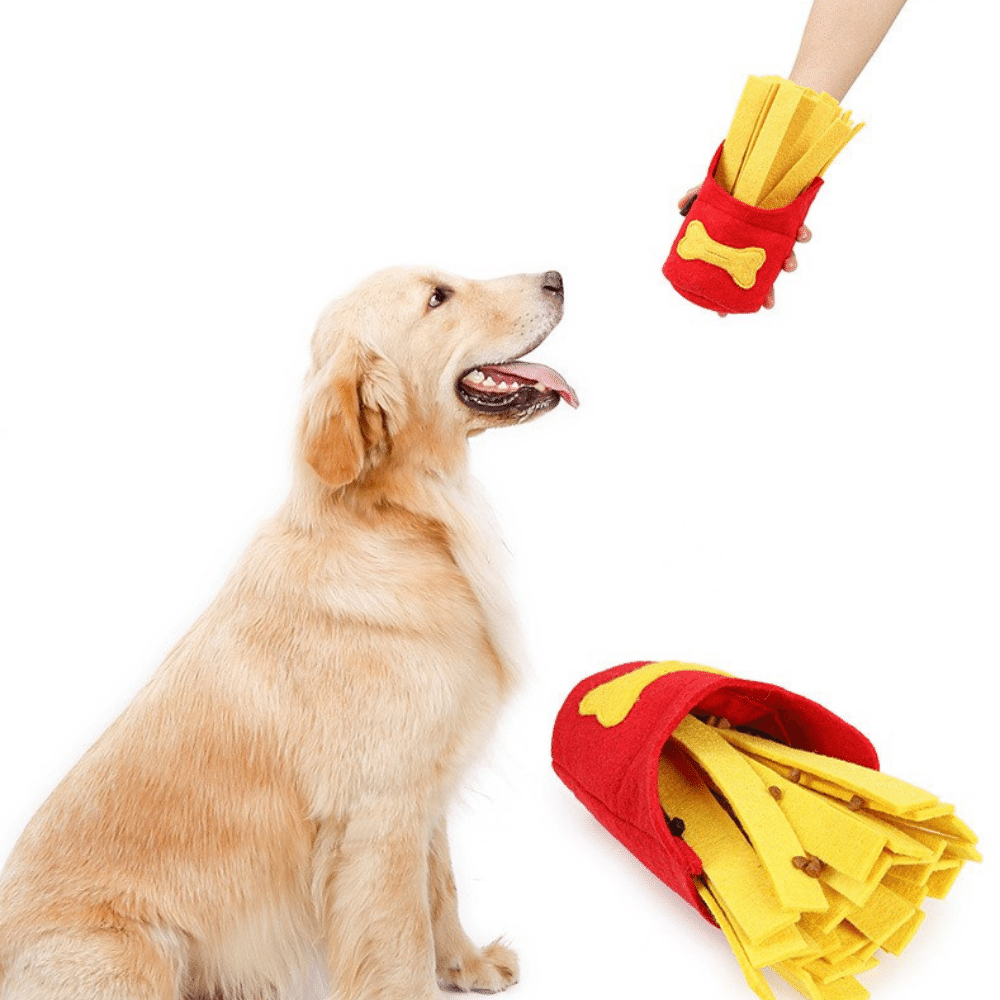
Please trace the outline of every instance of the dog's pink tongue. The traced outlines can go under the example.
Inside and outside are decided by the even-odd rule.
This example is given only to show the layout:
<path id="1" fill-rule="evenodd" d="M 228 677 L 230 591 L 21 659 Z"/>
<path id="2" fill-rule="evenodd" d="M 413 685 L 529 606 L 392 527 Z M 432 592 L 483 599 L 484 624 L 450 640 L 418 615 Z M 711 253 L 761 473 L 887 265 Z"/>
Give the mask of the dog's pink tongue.
<path id="1" fill-rule="evenodd" d="M 546 366 L 520 361 L 516 361 L 500 366 L 489 366 L 489 371 L 513 378 L 522 382 L 537 382 L 556 392 L 570 405 L 575 408 L 579 406 L 579 400 L 575 391 L 558 372 Z"/>

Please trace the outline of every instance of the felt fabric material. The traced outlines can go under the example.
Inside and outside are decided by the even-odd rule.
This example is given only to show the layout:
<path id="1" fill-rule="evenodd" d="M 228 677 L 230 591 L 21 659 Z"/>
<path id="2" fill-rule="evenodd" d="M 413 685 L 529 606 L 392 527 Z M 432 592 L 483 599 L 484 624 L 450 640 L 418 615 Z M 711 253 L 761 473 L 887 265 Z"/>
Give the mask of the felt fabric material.
<path id="1" fill-rule="evenodd" d="M 789 859 L 806 853 L 779 805 L 756 775 L 743 755 L 731 746 L 717 730 L 698 721 L 690 715 L 681 720 L 672 737 L 708 776 L 713 787 L 723 795 L 768 874 L 782 908 L 799 913 L 826 910 L 827 902 L 818 881 L 806 876 L 789 864 Z M 740 836 L 735 824 L 729 824 Z"/>
<path id="2" fill-rule="evenodd" d="M 823 791 L 831 795 L 831 788 L 842 789 L 835 794 L 861 795 L 867 807 L 898 816 L 924 810 L 938 803 L 937 797 L 931 793 L 893 777 L 837 759 L 822 759 L 794 747 L 783 747 L 770 740 L 729 730 L 725 732 L 724 738 L 749 754 L 783 765 L 801 770 L 800 782 L 812 788 L 811 779 L 824 779 Z"/>
<path id="3" fill-rule="evenodd" d="M 699 895 L 691 877 L 702 873 L 702 863 L 690 846 L 670 833 L 658 797 L 659 757 L 664 746 L 684 716 L 695 709 L 774 736 L 794 746 L 877 769 L 879 760 L 873 746 L 862 734 L 821 705 L 774 685 L 738 679 L 687 664 L 675 664 L 675 671 L 658 676 L 639 690 L 635 701 L 620 722 L 606 727 L 593 715 L 580 714 L 581 702 L 592 690 L 651 664 L 652 660 L 622 664 L 585 679 L 573 689 L 557 716 L 552 743 L 552 764 L 559 777 L 605 828 L 665 883 L 711 922 L 715 922 Z"/>
<path id="4" fill-rule="evenodd" d="M 696 304 L 714 311 L 730 313 L 751 313 L 759 310 L 793 248 L 796 236 L 824 180 L 817 176 L 803 193 L 786 206 L 772 209 L 756 208 L 737 199 L 715 181 L 715 172 L 723 151 L 719 146 L 700 191 L 682 225 L 663 268 L 664 275 L 682 296 Z M 678 246 L 687 239 L 690 226 L 696 222 L 713 242 L 734 251 L 756 250 L 764 254 L 764 260 L 754 272 L 752 285 L 743 288 L 728 270 L 713 259 L 719 256 L 718 252 L 688 259 L 678 252 Z"/>
<path id="5" fill-rule="evenodd" d="M 799 838 L 806 854 L 822 855 L 824 861 L 835 869 L 856 880 L 863 881 L 869 877 L 886 846 L 887 840 L 860 821 L 850 812 L 836 809 L 799 785 L 781 777 L 753 758 L 746 758 L 747 762 L 761 780 L 779 793 L 776 799 L 779 808 Z"/>
<path id="6" fill-rule="evenodd" d="M 843 110 L 834 98 L 777 76 L 757 77 L 751 76 L 746 83 L 724 143 L 715 179 L 724 190 L 748 205 L 770 209 L 784 207 L 802 193 L 815 177 L 821 176 L 832 161 L 863 126 L 851 122 L 851 112 Z"/>

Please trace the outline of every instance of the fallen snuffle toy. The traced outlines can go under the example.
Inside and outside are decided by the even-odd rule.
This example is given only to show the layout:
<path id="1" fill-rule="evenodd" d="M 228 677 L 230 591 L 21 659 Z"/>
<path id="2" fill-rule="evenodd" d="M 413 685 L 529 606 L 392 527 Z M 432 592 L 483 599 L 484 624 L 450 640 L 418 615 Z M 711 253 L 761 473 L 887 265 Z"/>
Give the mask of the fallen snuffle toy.
<path id="1" fill-rule="evenodd" d="M 553 765 L 558 775 L 603 825 L 664 882 L 724 931 L 752 990 L 764 1000 L 774 996 L 761 970 L 768 966 L 811 1000 L 862 1000 L 870 995 L 854 976 L 878 965 L 877 952 L 900 955 L 924 920 L 923 900 L 946 897 L 966 861 L 981 861 L 973 832 L 935 795 L 880 772 L 874 747 L 862 734 L 819 704 L 773 685 L 738 679 L 722 672 L 688 663 L 629 663 L 590 677 L 575 688 L 559 712 L 553 736 Z"/>

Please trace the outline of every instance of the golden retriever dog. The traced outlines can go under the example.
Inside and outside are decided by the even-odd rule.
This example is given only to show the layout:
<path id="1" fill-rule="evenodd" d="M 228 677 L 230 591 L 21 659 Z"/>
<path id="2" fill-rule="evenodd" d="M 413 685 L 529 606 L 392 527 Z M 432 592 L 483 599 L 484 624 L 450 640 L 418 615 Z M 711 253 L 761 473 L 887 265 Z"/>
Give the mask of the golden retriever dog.
<path id="1" fill-rule="evenodd" d="M 467 467 L 467 438 L 486 429 L 521 423 L 576 395 L 554 370 L 519 360 L 542 342 L 562 317 L 564 287 L 557 271 L 477 282 L 429 271 L 396 268 L 376 275 L 324 312 L 314 336 L 290 496 L 277 515 L 263 526 L 221 592 L 129 707 L 55 789 L 19 839 L 0 881 L 0 999 L 10 1000 L 271 1000 L 296 987 L 303 970 L 317 960 L 326 965 L 334 996 L 364 1000 L 432 1000 L 444 988 L 495 993 L 518 980 L 517 959 L 501 942 L 476 948 L 460 927 L 445 827 L 447 806 L 471 757 L 481 747 L 516 676 L 517 645 L 510 603 L 497 576 L 496 540 Z"/>

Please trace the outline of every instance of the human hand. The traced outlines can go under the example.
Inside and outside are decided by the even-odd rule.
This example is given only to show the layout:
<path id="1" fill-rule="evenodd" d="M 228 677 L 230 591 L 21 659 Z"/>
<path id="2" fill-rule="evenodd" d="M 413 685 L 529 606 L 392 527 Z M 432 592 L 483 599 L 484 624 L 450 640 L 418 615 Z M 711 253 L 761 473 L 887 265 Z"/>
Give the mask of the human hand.
<path id="1" fill-rule="evenodd" d="M 688 190 L 677 203 L 681 214 L 686 216 L 699 192 L 700 192 L 701 184 Z M 791 272 L 796 270 L 798 266 L 797 258 L 794 250 L 783 264 L 782 271 Z M 808 242 L 812 236 L 811 230 L 807 226 L 801 225 L 796 236 L 796 242 Z M 769 310 L 775 306 L 775 296 L 773 286 L 768 292 L 762 307 Z M 718 315 L 723 317 L 729 314 L 719 311 Z"/>

